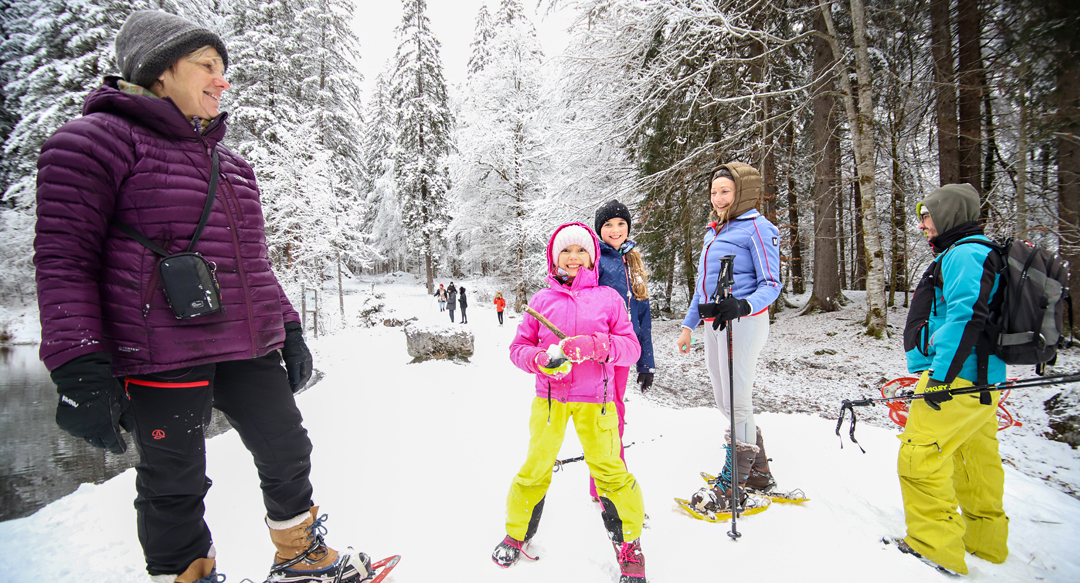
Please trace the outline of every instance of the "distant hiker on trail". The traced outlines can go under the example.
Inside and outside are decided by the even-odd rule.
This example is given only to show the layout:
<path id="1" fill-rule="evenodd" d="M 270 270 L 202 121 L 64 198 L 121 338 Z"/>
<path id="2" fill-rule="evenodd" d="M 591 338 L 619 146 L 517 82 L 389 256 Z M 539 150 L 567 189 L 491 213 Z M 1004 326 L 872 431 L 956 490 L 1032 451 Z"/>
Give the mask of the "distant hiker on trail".
<path id="1" fill-rule="evenodd" d="M 893 540 L 903 552 L 915 554 L 954 573 L 967 574 L 965 551 L 997 564 L 1006 561 L 1009 521 L 1003 510 L 1004 474 L 998 448 L 996 411 L 1000 390 L 953 397 L 948 390 L 971 386 L 978 376 L 976 346 L 986 321 L 989 303 L 1001 280 L 991 262 L 996 254 L 990 247 L 979 244 L 954 245 L 969 238 L 987 240 L 978 222 L 980 205 L 979 193 L 969 184 L 948 184 L 932 192 L 917 205 L 918 227 L 925 234 L 936 257 L 913 295 L 905 332 L 929 340 L 907 352 L 908 371 L 922 374 L 914 390 L 924 398 L 911 401 L 905 431 L 901 434 L 898 466 L 908 536 Z M 1006 380 L 1006 365 L 992 352 L 987 361 L 986 382 L 998 384 Z"/>
<path id="2" fill-rule="evenodd" d="M 651 387 L 655 371 L 651 330 L 652 325 L 647 280 L 648 273 L 640 252 L 629 238 L 632 220 L 628 207 L 616 200 L 612 200 L 598 207 L 594 219 L 595 232 L 600 239 L 600 256 L 598 262 L 598 285 L 610 287 L 618 291 L 624 302 L 641 348 L 641 354 L 636 364 L 637 375 L 636 381 L 641 391 L 645 392 Z M 630 367 L 616 366 L 614 376 L 615 403 L 619 419 L 619 436 L 623 437 L 625 421 L 625 406 L 623 402 L 629 375 Z M 594 500 L 598 498 L 594 481 L 590 477 L 590 493 Z M 625 461 L 625 456 L 620 451 L 620 455 Z"/>
<path id="3" fill-rule="evenodd" d="M 637 361 L 641 351 L 622 298 L 612 288 L 597 286 L 595 261 L 600 249 L 595 235 L 582 223 L 571 223 L 557 228 L 547 247 L 548 287 L 536 292 L 528 306 L 549 320 L 554 328 L 579 334 L 560 341 L 558 334 L 529 314 L 523 317 L 510 348 L 511 361 L 522 370 L 534 374 L 536 393 L 531 407 L 529 448 L 526 461 L 512 481 L 507 500 L 506 538 L 494 549 L 492 560 L 501 567 L 510 567 L 522 554 L 529 558 L 528 545 L 537 530 L 557 456 L 571 416 L 603 506 L 602 517 L 620 566 L 622 583 L 646 583 L 640 539 L 644 514 L 641 488 L 618 455 L 621 447 L 611 379 L 616 366 L 626 367 Z"/>
<path id="4" fill-rule="evenodd" d="M 454 316 L 457 304 L 458 296 L 457 289 L 452 282 L 451 283 L 447 290 L 447 306 L 451 322 L 455 322 L 455 316 Z"/>
<path id="5" fill-rule="evenodd" d="M 434 294 L 439 304 L 440 312 L 445 311 L 446 307 L 447 297 L 447 292 L 443 285 L 444 284 L 440 284 L 438 289 Z"/>
<path id="6" fill-rule="evenodd" d="M 86 97 L 82 115 L 61 127 L 43 145 L 38 163 L 37 218 L 34 260 L 42 329 L 41 356 L 61 394 L 55 419 L 62 429 L 116 455 L 127 450 L 121 427 L 129 431 L 140 457 L 135 480 L 138 535 L 150 577 L 156 583 L 220 581 L 210 529 L 204 519 L 204 499 L 212 483 L 206 475 L 205 435 L 213 407 L 223 412 L 255 460 L 270 538 L 276 550 L 268 579 L 301 582 L 329 581 L 355 582 L 371 577 L 371 564 L 366 554 L 331 549 L 323 543 L 326 516 L 312 503 L 311 444 L 293 394 L 311 378 L 312 363 L 299 318 L 271 268 L 255 172 L 244 159 L 224 146 L 226 114 L 218 112 L 230 56 L 218 35 L 179 16 L 146 9 L 129 14 L 115 40 L 116 65 L 123 77 L 109 77 Z"/>
<path id="7" fill-rule="evenodd" d="M 757 211 L 762 181 L 758 172 L 748 165 L 736 162 L 715 167 L 709 175 L 711 222 L 705 235 L 694 289 L 695 293 L 683 322 L 683 329 L 676 343 L 681 352 L 689 353 L 691 333 L 703 320 L 707 323 L 704 330 L 706 359 L 717 405 L 726 418 L 731 414 L 732 404 L 729 398 L 729 365 L 733 376 L 735 436 L 726 435 L 724 466 L 712 488 L 695 494 L 708 500 L 708 511 L 730 512 L 732 474 L 736 473 L 740 499 L 745 501 L 747 494 L 742 487 L 769 492 L 776 485 L 770 470 L 761 433 L 754 420 L 752 395 L 758 357 L 768 337 L 769 329 L 768 307 L 779 295 L 781 288 L 779 273 L 779 236 L 777 228 Z M 734 284 L 728 296 L 718 303 L 711 303 L 721 269 L 721 258 L 733 255 Z M 733 356 L 729 364 L 726 326 L 732 326 Z M 707 304 L 715 308 L 715 313 L 699 314 L 699 304 Z M 736 450 L 733 458 L 732 439 Z"/>
<path id="8" fill-rule="evenodd" d="M 459 303 L 461 310 L 461 324 L 467 324 L 467 316 L 466 311 L 468 306 L 465 287 L 461 287 L 459 291 L 460 291 L 459 299 Z"/>
<path id="9" fill-rule="evenodd" d="M 495 295 L 494 302 L 496 309 L 499 323 L 500 327 L 504 323 L 503 318 L 503 314 L 506 304 L 506 302 L 501 292 L 497 292 Z"/>

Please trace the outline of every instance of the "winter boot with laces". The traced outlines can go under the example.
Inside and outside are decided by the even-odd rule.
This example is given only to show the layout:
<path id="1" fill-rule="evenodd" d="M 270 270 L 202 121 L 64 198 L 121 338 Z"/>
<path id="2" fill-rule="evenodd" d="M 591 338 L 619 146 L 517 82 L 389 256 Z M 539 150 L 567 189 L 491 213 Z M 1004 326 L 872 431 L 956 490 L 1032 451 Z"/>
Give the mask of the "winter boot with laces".
<path id="1" fill-rule="evenodd" d="M 621 572 L 619 583 L 646 583 L 645 572 L 645 562 L 643 553 L 641 549 L 640 538 L 630 542 L 623 542 L 613 541 L 613 545 L 616 552 Z"/>
<path id="2" fill-rule="evenodd" d="M 371 579 L 374 575 L 369 557 L 363 553 L 354 553 L 351 547 L 341 553 L 325 545 L 323 538 L 327 531 L 323 523 L 327 519 L 327 515 L 318 516 L 318 506 L 311 508 L 309 513 L 299 515 L 290 520 L 277 522 L 266 519 L 272 540 L 277 550 L 267 581 L 277 583 L 357 583 Z"/>
<path id="3" fill-rule="evenodd" d="M 730 436 L 728 436 L 728 442 L 725 446 L 726 455 L 725 464 L 719 475 L 709 482 L 709 486 L 701 489 L 692 496 L 690 502 L 694 509 L 708 516 L 731 512 L 732 462 Z M 749 496 L 744 487 L 758 450 L 756 446 L 737 441 L 735 465 L 738 473 L 736 500 L 740 512 L 764 505 L 766 501 L 758 496 Z"/>
<path id="4" fill-rule="evenodd" d="M 757 429 L 757 446 L 758 450 L 749 473 L 749 477 L 745 481 L 745 486 L 749 489 L 767 493 L 772 491 L 776 488 L 776 483 L 769 467 L 769 461 L 771 461 L 767 456 L 764 446 L 760 426 Z"/>
<path id="5" fill-rule="evenodd" d="M 495 564 L 503 568 L 507 568 L 513 565 L 522 556 L 534 561 L 538 559 L 525 553 L 524 548 L 528 545 L 528 541 L 520 541 L 508 535 L 506 535 L 502 542 L 495 548 L 492 554 L 492 559 Z"/>

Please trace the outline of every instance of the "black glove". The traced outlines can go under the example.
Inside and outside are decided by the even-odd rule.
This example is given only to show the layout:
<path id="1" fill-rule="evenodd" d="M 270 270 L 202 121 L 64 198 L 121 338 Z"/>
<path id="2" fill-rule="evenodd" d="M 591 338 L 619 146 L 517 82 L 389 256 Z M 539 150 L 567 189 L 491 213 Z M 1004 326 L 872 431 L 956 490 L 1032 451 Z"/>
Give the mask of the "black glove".
<path id="1" fill-rule="evenodd" d="M 929 378 L 926 385 L 923 389 L 923 398 L 927 405 L 931 407 L 933 410 L 940 411 L 940 404 L 953 399 L 952 394 L 948 391 L 952 388 L 950 384 L 939 381 Z"/>
<path id="2" fill-rule="evenodd" d="M 99 352 L 80 356 L 60 366 L 51 373 L 51 378 L 57 386 L 60 397 L 56 413 L 56 422 L 59 427 L 75 437 L 84 439 L 88 443 L 116 454 L 125 453 L 127 446 L 119 428 L 131 431 L 135 429 L 134 416 L 130 401 L 117 380 L 112 375 L 111 354 Z"/>
<path id="3" fill-rule="evenodd" d="M 652 386 L 654 378 L 654 373 L 650 372 L 638 372 L 637 377 L 637 382 L 639 385 L 641 392 L 644 393 Z"/>
<path id="4" fill-rule="evenodd" d="M 729 295 L 719 302 L 716 303 L 716 315 L 713 322 L 713 328 L 723 330 L 727 322 L 750 314 L 751 307 L 748 301 L 744 299 L 739 299 Z"/>
<path id="5" fill-rule="evenodd" d="M 297 322 L 287 322 L 284 326 L 286 333 L 285 341 L 281 352 L 288 376 L 290 387 L 293 393 L 304 387 L 311 376 L 313 367 L 312 356 L 305 343 L 301 324 Z"/>

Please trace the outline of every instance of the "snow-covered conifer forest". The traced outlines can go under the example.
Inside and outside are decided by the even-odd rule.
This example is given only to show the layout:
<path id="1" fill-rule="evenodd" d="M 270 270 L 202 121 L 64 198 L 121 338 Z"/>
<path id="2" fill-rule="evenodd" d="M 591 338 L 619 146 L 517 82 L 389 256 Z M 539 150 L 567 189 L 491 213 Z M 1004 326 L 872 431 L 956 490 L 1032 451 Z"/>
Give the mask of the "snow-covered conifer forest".
<path id="1" fill-rule="evenodd" d="M 330 421 L 312 423 L 326 462 L 366 470 L 367 448 L 352 440 L 399 439 L 394 431 L 410 430 L 407 452 L 437 458 L 431 471 L 479 472 L 482 508 L 457 503 L 449 524 L 468 525 L 464 536 L 441 537 L 445 548 L 493 570 L 487 562 L 487 524 L 498 523 L 504 478 L 513 470 L 431 452 L 407 423 L 371 412 L 408 409 L 404 392 L 353 390 L 357 354 L 411 383 L 434 404 L 410 422 L 435 424 L 442 403 L 462 406 L 454 391 L 467 387 L 505 411 L 523 397 L 499 383 L 523 383 L 524 376 L 502 354 L 524 303 L 545 283 L 544 246 L 556 226 L 567 221 L 593 223 L 594 210 L 612 198 L 626 203 L 634 216 L 631 234 L 643 254 L 649 277 L 659 380 L 647 398 L 633 389 L 635 451 L 655 493 L 695 488 L 712 450 L 697 449 L 699 432 L 671 435 L 693 417 L 711 425 L 719 420 L 700 353 L 677 355 L 671 342 L 689 302 L 708 214 L 708 171 L 720 162 L 750 163 L 763 177 L 762 213 L 778 227 L 783 291 L 772 307 L 775 338 L 762 362 L 757 401 L 774 420 L 785 415 L 784 448 L 803 440 L 819 451 L 824 430 L 830 453 L 799 457 L 792 448 L 786 464 L 828 513 L 795 516 L 803 507 L 770 510 L 771 529 L 794 536 L 783 578 L 796 579 L 835 568 L 869 573 L 880 534 L 900 532 L 902 513 L 891 459 L 873 466 L 840 466 L 852 450 L 835 449 L 830 423 L 812 416 L 828 416 L 840 397 L 872 394 L 903 362 L 899 335 L 912 290 L 932 256 L 916 226 L 915 203 L 943 183 L 971 183 L 979 192 L 987 235 L 1030 239 L 1080 266 L 1080 8 L 1075 0 L 485 0 L 466 31 L 471 52 L 462 71 L 449 71 L 429 7 L 456 0 L 0 0 L 0 348 L 12 339 L 26 342 L 37 320 L 34 263 L 36 163 L 42 144 L 58 127 L 81 114 L 84 96 L 116 73 L 113 39 L 130 12 L 154 7 L 210 27 L 228 46 L 227 145 L 256 170 L 274 270 L 296 307 L 309 287 L 322 290 L 315 345 L 329 381 L 302 398 Z M 1080 564 L 1067 552 L 1076 522 L 1078 389 L 1013 397 L 1026 419 L 1002 451 L 1008 468 L 1010 513 L 1015 511 L 1014 557 L 1004 572 L 985 566 L 983 578 L 1074 580 Z M 118 554 L 122 578 L 142 580 L 130 519 L 123 521 L 126 539 L 98 531 L 119 524 L 115 507 L 131 513 L 132 475 L 89 489 L 25 522 L 7 521 L 3 536 L 63 556 L 69 529 L 96 543 L 77 548 L 76 561 L 49 561 L 54 580 L 83 579 L 86 556 L 96 571 L 112 570 Z M 479 325 L 477 363 L 423 367 L 397 363 L 397 332 L 379 326 L 384 292 L 394 316 L 446 319 L 434 314 L 432 292 L 439 282 L 467 282 Z M 715 574 L 714 564 L 684 558 L 708 556 L 727 538 L 668 510 L 670 494 L 650 499 L 657 552 L 649 558 L 661 581 L 683 580 L 688 564 L 699 580 Z M 355 496 L 346 480 L 326 488 L 328 499 L 353 497 L 372 507 L 346 505 L 337 524 L 414 524 L 387 539 L 360 541 L 384 555 L 430 526 L 430 511 L 384 503 L 403 492 L 405 501 L 431 495 L 399 480 L 365 480 L 363 484 L 385 496 Z M 391 46 L 365 79 L 371 42 L 357 34 L 353 24 L 378 1 L 401 3 Z M 487 455 L 493 441 L 501 464 L 525 442 L 491 438 L 510 434 L 508 418 L 452 436 L 446 445 L 470 454 Z M 518 573 L 521 581 L 614 571 L 584 558 Z M 877 453 L 895 445 L 891 422 L 866 415 L 866 441 Z M 430 581 L 452 564 L 433 555 L 395 573 Z M 242 452 L 237 435 L 219 441 L 213 459 L 238 473 Z M 545 18 L 558 14 L 568 42 L 553 53 L 538 33 Z M 246 549 L 232 555 L 233 573 L 262 569 L 262 550 Z M 255 488 L 218 485 L 219 499 L 256 505 Z M 510 324 L 503 329 L 490 321 L 494 291 L 502 290 Z M 761 537 L 746 574 L 776 555 L 772 539 Z M 880 571 L 896 580 L 921 576 L 894 556 Z M 248 541 L 239 519 L 221 531 L 234 550 Z M 471 480 L 450 480 L 452 498 L 474 487 Z M 550 537 L 552 552 L 587 536 Z M 405 476 L 414 466 L 393 466 L 404 461 L 375 459 Z M 651 450 L 648 441 L 670 428 L 668 441 Z M 676 482 L 669 451 L 690 482 Z M 1071 272 L 1073 295 L 1080 294 L 1080 267 Z M 571 467 L 584 495 L 584 464 Z M 217 506 L 216 521 L 242 514 Z M 1078 362 L 1075 349 L 1058 366 Z"/>
<path id="2" fill-rule="evenodd" d="M 596 206 L 615 197 L 628 204 L 635 215 L 632 235 L 647 258 L 654 314 L 680 314 L 692 283 L 707 206 L 705 175 L 718 162 L 744 161 L 759 169 L 765 182 L 762 212 L 780 228 L 785 291 L 773 309 L 787 308 L 786 294 L 812 293 L 807 310 L 837 310 L 848 290 L 866 291 L 867 333 L 878 337 L 888 331 L 887 306 L 903 304 L 930 256 L 913 217 L 915 202 L 941 183 L 970 182 L 980 191 L 986 228 L 993 237 L 1028 237 L 1080 265 L 1080 36 L 1080 10 L 1057 0 L 852 0 L 848 1 L 544 0 L 537 7 L 519 0 L 491 0 L 477 12 L 464 81 L 448 83 L 426 0 L 403 0 L 393 54 L 363 93 L 358 65 L 366 49 L 350 25 L 364 4 L 347 0 L 0 0 L 4 41 L 0 48 L 0 242 L 0 305 L 14 310 L 35 305 L 33 255 L 36 157 L 45 138 L 79 113 L 84 96 L 115 72 L 112 40 L 131 10 L 157 8 L 183 15 L 220 33 L 230 50 L 227 145 L 248 159 L 258 175 L 274 267 L 291 297 L 312 284 L 333 297 L 354 274 L 410 270 L 426 282 L 480 275 L 504 281 L 510 307 L 518 308 L 542 283 L 543 244 L 554 226 L 569 219 L 591 223 Z M 572 15 L 565 52 L 546 56 L 537 38 L 536 20 L 553 11 Z M 341 318 L 328 314 L 323 327 L 341 327 Z"/>
<path id="3" fill-rule="evenodd" d="M 835 310 L 845 289 L 866 290 L 869 332 L 880 335 L 888 324 L 883 306 L 902 303 L 929 256 L 914 225 L 913 202 L 941 183 L 968 182 L 980 189 L 987 228 L 995 236 L 1029 237 L 1077 262 L 1080 203 L 1080 84 L 1076 9 L 1055 0 L 947 0 L 853 1 L 544 0 L 537 9 L 518 0 L 491 0 L 477 12 L 465 81 L 448 84 L 425 0 L 403 0 L 394 53 L 363 95 L 358 64 L 366 49 L 349 25 L 363 5 L 345 0 L 15 0 L 2 1 L 0 61 L 0 192 L 0 304 L 11 307 L 34 304 L 32 252 L 36 158 L 42 142 L 65 121 L 79 115 L 83 97 L 114 69 L 113 40 L 120 24 L 134 9 L 159 8 L 196 20 L 221 34 L 231 53 L 228 146 L 246 157 L 258 173 L 275 267 L 291 294 L 304 283 L 336 290 L 339 279 L 361 272 L 412 271 L 424 279 L 481 274 L 505 279 L 511 305 L 519 306 L 540 283 L 544 238 L 559 220 L 590 220 L 597 204 L 618 197 L 635 211 L 634 237 L 647 257 L 656 311 L 678 313 L 692 281 L 701 226 L 707 213 L 704 174 L 718 162 L 739 160 L 759 168 L 765 181 L 764 213 L 781 228 L 786 292 L 813 292 L 812 309 Z M 561 55 L 544 55 L 534 22 L 554 10 L 572 14 L 569 46 Z"/>

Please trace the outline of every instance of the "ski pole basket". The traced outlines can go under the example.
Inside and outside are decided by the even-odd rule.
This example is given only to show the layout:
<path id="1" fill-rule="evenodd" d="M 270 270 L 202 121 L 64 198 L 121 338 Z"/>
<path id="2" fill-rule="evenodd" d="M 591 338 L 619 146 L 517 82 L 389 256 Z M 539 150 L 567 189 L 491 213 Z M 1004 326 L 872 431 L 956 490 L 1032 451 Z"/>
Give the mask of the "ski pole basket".
<path id="1" fill-rule="evenodd" d="M 882 396 L 887 398 L 902 395 L 905 391 L 912 392 L 919 379 L 915 377 L 900 377 L 890 381 L 880 388 Z M 998 431 L 1017 426 L 1023 426 L 1003 405 L 1012 389 L 1003 389 L 999 400 L 997 413 L 998 425 Z M 900 427 L 905 427 L 908 416 L 908 401 L 904 400 L 885 401 L 889 411 L 889 418 Z M 1014 382 L 1017 379 L 1009 379 Z"/>

